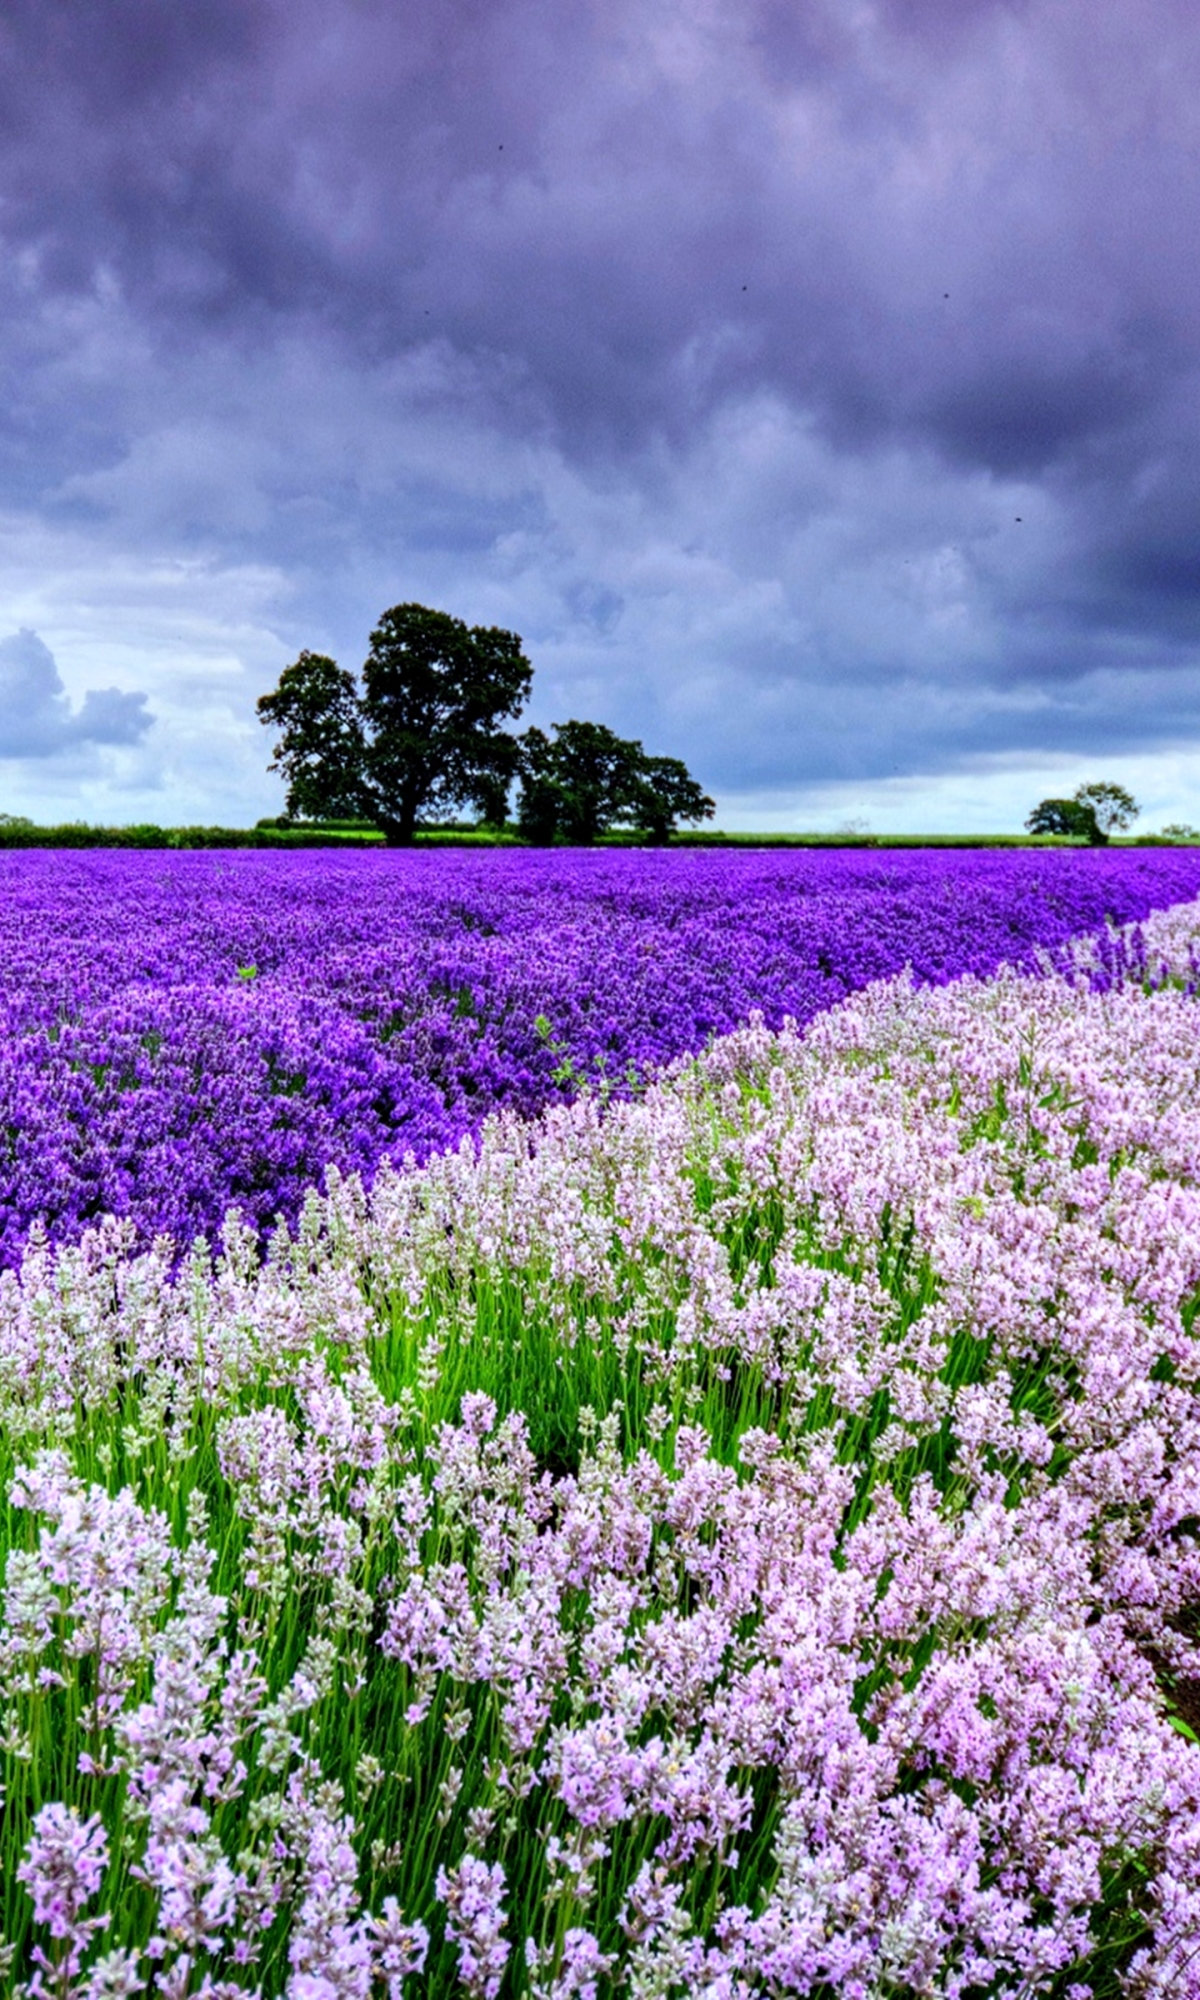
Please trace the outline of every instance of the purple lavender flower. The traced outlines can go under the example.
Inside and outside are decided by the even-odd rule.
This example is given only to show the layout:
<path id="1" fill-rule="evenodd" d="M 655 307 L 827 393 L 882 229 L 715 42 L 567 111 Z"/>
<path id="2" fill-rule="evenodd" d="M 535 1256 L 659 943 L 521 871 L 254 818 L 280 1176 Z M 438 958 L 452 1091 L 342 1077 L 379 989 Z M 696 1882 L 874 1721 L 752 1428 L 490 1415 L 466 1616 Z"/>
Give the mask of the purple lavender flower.
<path id="1" fill-rule="evenodd" d="M 35 1921 L 47 1927 L 57 1948 L 49 1955 L 40 1944 L 33 1949 L 34 1970 L 28 1990 L 32 2000 L 65 2000 L 80 1970 L 84 1955 L 94 1936 L 111 1922 L 107 1913 L 85 1918 L 84 1909 L 98 1892 L 110 1858 L 107 1837 L 98 1814 L 83 1822 L 74 1808 L 56 1802 L 43 1807 L 36 1816 L 27 1851 L 16 1872 L 33 1899 Z"/>
<path id="2" fill-rule="evenodd" d="M 629 1095 L 653 1070 L 761 1011 L 769 1026 L 805 1021 L 849 994 L 910 964 L 921 983 L 994 972 L 1003 961 L 1027 968 L 1083 931 L 1098 935 L 1097 977 L 1112 975 L 1105 929 L 1200 890 L 1200 857 L 1185 850 L 1078 852 L 816 852 L 203 854 L 0 854 L 0 1227 L 0 1265 L 16 1267 L 37 1216 L 64 1242 L 109 1212 L 132 1218 L 143 1245 L 165 1231 L 182 1253 L 200 1230 L 214 1237 L 235 1202 L 257 1232 L 296 1215 L 329 1164 L 370 1179 L 383 1157 L 426 1159 L 506 1108 L 527 1116 L 589 1087 L 600 1097 Z"/>
<path id="3" fill-rule="evenodd" d="M 446 1934 L 458 1947 L 458 1981 L 472 2000 L 496 2000 L 511 1947 L 501 1936 L 505 1921 L 503 1901 L 506 1884 L 504 1870 L 499 1863 L 490 1865 L 468 1853 L 454 1869 L 439 1868 L 436 1880 L 437 1899 L 447 1906 Z"/>

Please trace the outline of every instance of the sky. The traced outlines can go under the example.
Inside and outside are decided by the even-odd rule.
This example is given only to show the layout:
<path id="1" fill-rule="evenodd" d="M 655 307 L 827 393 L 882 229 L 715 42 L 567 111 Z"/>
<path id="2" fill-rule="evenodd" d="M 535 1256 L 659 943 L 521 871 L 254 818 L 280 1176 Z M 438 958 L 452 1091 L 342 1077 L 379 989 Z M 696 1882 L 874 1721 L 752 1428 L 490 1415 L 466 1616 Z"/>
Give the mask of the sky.
<path id="1" fill-rule="evenodd" d="M 304 647 L 359 670 L 381 611 L 411 600 L 521 633 L 535 676 L 524 723 L 592 719 L 688 763 L 730 830 L 1018 831 L 1036 800 L 1099 778 L 1125 783 L 1143 806 L 1139 830 L 1200 821 L 1200 9 L 1184 0 L 298 0 L 4 0 L 0 39 L 0 810 L 46 819 L 246 825 L 284 803 L 255 704 Z"/>

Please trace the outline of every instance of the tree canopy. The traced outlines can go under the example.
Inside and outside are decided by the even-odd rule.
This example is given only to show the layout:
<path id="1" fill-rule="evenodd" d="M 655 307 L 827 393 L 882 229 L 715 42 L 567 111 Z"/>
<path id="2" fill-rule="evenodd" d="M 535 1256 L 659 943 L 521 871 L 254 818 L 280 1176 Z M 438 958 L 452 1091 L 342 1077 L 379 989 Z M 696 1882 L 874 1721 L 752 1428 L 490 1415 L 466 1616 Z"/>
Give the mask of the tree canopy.
<path id="1" fill-rule="evenodd" d="M 604 725 L 574 720 L 552 726 L 552 738 L 538 728 L 530 728 L 521 739 L 521 792 L 518 807 L 518 829 L 529 838 L 545 844 L 562 835 L 571 844 L 590 845 L 628 811 L 640 746 L 619 737 Z"/>
<path id="2" fill-rule="evenodd" d="M 1130 793 L 1121 785 L 1111 782 L 1093 782 L 1079 786 L 1074 795 L 1075 801 L 1092 812 L 1101 841 L 1106 841 L 1113 831 L 1126 829 L 1139 814 L 1140 809 Z"/>
<path id="3" fill-rule="evenodd" d="M 509 789 L 520 762 L 516 738 L 499 727 L 502 718 L 517 716 L 528 698 L 533 672 L 518 635 L 497 627 L 467 627 L 462 621 L 415 604 L 404 604 L 384 613 L 370 637 L 370 649 L 363 671 L 363 707 L 370 730 L 364 763 L 372 812 L 388 837 L 411 843 L 418 815 L 473 805 L 485 819 L 504 819 Z"/>
<path id="4" fill-rule="evenodd" d="M 282 730 L 270 766 L 286 776 L 288 816 L 304 818 L 367 817 L 379 826 L 391 844 L 411 844 L 419 815 L 439 816 L 468 804 L 486 818 L 503 819 L 520 756 L 517 740 L 500 726 L 502 719 L 518 715 L 527 698 L 533 673 L 516 634 L 497 627 L 470 627 L 448 614 L 409 602 L 386 611 L 371 634 L 361 693 L 354 676 L 327 656 L 304 652 L 281 676 L 278 688 L 256 704 L 261 720 Z"/>
<path id="5" fill-rule="evenodd" d="M 521 787 L 517 826 L 527 838 L 546 845 L 559 836 L 571 844 L 588 845 L 617 824 L 643 827 L 657 844 L 665 843 L 677 822 L 711 818 L 716 808 L 679 759 L 647 757 L 639 740 L 622 739 L 602 724 L 573 720 L 552 726 L 552 738 L 534 727 L 521 738 Z"/>
<path id="6" fill-rule="evenodd" d="M 1036 834 L 1078 837 L 1094 840 L 1097 831 L 1094 816 L 1087 807 L 1072 798 L 1051 797 L 1043 800 L 1033 809 L 1026 822 L 1028 832 Z"/>
<path id="7" fill-rule="evenodd" d="M 1106 844 L 1112 832 L 1129 826 L 1141 809 L 1123 786 L 1107 781 L 1099 781 L 1079 786 L 1071 798 L 1048 798 L 1041 801 L 1027 818 L 1026 827 L 1032 833 L 1060 835 L 1086 839 L 1092 845 Z"/>
<path id="8" fill-rule="evenodd" d="M 513 780 L 520 778 L 519 829 L 531 841 L 589 845 L 615 825 L 639 826 L 656 843 L 666 843 L 677 823 L 712 818 L 716 807 L 677 757 L 648 757 L 639 741 L 621 738 L 602 724 L 575 720 L 515 736 L 501 725 L 522 711 L 533 674 L 519 635 L 498 627 L 470 627 L 446 613 L 408 602 L 384 612 L 372 633 L 361 681 L 327 655 L 304 651 L 256 706 L 262 722 L 280 731 L 269 768 L 281 772 L 287 783 L 286 808 L 289 819 L 366 820 L 381 828 L 390 844 L 411 844 L 418 819 L 445 818 L 466 805 L 488 823 L 504 824 Z"/>
<path id="9" fill-rule="evenodd" d="M 366 747 L 364 721 L 354 676 L 328 656 L 302 651 L 297 661 L 283 670 L 277 690 L 257 701 L 259 719 L 281 731 L 269 769 L 282 771 L 287 781 L 286 807 L 289 818 L 330 819 L 353 817 L 366 810 L 364 760 Z"/>
<path id="10" fill-rule="evenodd" d="M 713 818 L 716 809 L 714 800 L 704 793 L 681 760 L 669 757 L 645 757 L 637 777 L 633 809 L 636 822 L 648 832 L 653 844 L 665 844 L 678 821 L 692 823 Z"/>

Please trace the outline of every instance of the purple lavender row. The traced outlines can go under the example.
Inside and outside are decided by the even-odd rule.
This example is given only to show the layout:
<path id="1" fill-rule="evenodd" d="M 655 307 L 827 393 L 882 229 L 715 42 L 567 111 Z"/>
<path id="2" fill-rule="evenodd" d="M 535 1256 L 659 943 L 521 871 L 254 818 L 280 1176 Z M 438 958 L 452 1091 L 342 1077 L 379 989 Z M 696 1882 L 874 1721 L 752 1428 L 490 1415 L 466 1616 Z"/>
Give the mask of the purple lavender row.
<path id="1" fill-rule="evenodd" d="M 1036 964 L 1038 953 L 1200 893 L 1200 855 L 1180 850 L 827 853 L 685 851 L 637 853 L 10 853 L 0 861 L 0 1265 L 13 1266 L 37 1216 L 63 1241 L 106 1212 L 134 1218 L 145 1240 L 164 1232 L 181 1245 L 215 1229 L 232 1202 L 260 1229 L 295 1213 L 328 1162 L 370 1178 L 382 1157 L 423 1159 L 457 1141 L 502 1106 L 528 1116 L 576 1092 L 584 1076 L 621 1094 L 638 1077 L 761 1011 L 770 1027 L 790 1016 L 802 1024 L 850 992 L 910 965 L 921 983 Z"/>

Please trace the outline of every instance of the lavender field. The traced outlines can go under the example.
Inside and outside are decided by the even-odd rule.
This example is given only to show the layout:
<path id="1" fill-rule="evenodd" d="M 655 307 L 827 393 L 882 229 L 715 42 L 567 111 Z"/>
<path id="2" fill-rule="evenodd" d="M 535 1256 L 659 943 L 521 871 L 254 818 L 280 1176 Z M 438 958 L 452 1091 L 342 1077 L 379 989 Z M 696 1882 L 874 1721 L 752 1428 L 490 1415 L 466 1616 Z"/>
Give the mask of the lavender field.
<path id="1" fill-rule="evenodd" d="M 1200 855 L 1058 852 L 968 855 L 18 856 L 4 882 L 5 1260 L 0 1279 L 0 1964 L 6 1991 L 59 2000 L 142 1994 L 194 2000 L 778 2000 L 1191 2000 L 1200 1990 L 1200 900 Z"/>
<path id="2" fill-rule="evenodd" d="M 133 1218 L 146 1245 L 161 1231 L 186 1248 L 198 1233 L 215 1234 L 232 1202 L 258 1230 L 295 1215 L 328 1163 L 370 1177 L 381 1158 L 426 1160 L 503 1108 L 530 1116 L 591 1086 L 626 1096 L 660 1065 L 761 1013 L 769 1026 L 804 1022 L 848 993 L 909 966 L 921 982 L 1030 966 L 1075 935 L 1130 921 L 1200 892 L 1200 854 L 1184 851 L 724 853 L 662 853 L 0 853 L 0 1265 L 14 1265 L 37 1217 L 62 1242 L 109 1212 Z"/>

